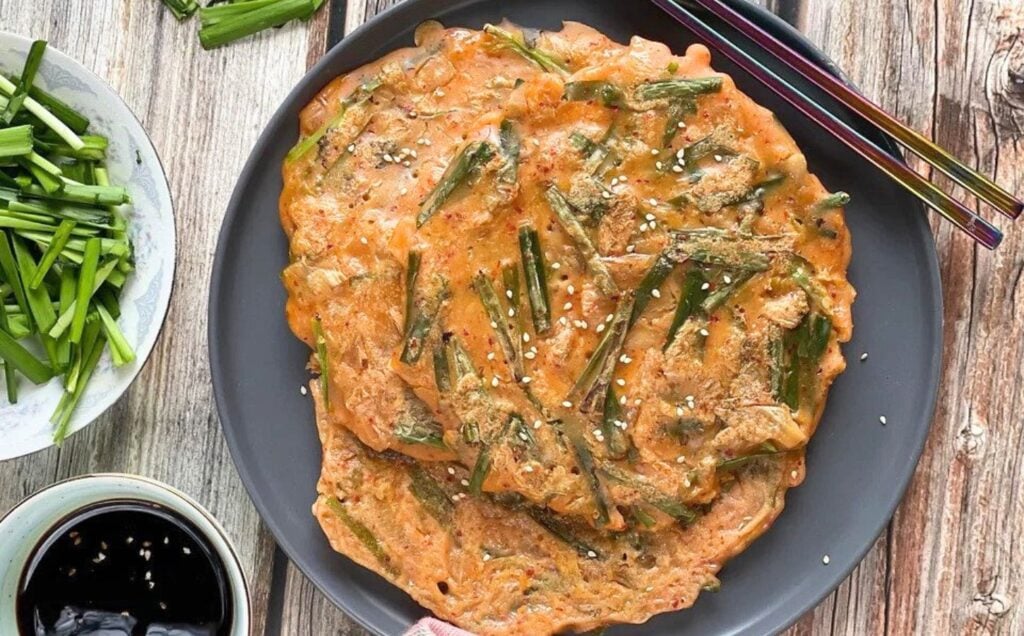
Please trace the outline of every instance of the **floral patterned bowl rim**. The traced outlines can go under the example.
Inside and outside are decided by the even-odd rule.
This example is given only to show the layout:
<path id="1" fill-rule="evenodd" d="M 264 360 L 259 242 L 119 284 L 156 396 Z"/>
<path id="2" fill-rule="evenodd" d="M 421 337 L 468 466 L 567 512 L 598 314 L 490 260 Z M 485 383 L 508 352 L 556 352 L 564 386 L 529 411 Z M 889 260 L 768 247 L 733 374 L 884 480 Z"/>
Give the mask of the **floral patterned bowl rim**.
<path id="1" fill-rule="evenodd" d="M 61 51 L 48 46 L 35 82 L 90 118 L 92 130 L 109 138 L 108 167 L 112 182 L 127 185 L 133 203 L 125 209 L 135 253 L 136 269 L 129 277 L 122 294 L 120 326 L 136 353 L 136 361 L 116 369 L 106 352 L 102 358 L 71 421 L 70 433 L 81 430 L 114 404 L 135 379 L 156 343 L 170 301 L 175 265 L 175 230 L 173 208 L 167 180 L 154 147 L 139 121 L 117 93 L 95 74 Z M 59 378 L 37 387 L 21 378 L 18 404 L 10 405 L 0 386 L 0 460 L 10 459 L 49 447 L 53 444 L 50 417 L 58 402 L 63 389 Z M 0 71 L 18 73 L 32 43 L 28 38 L 0 31 Z"/>

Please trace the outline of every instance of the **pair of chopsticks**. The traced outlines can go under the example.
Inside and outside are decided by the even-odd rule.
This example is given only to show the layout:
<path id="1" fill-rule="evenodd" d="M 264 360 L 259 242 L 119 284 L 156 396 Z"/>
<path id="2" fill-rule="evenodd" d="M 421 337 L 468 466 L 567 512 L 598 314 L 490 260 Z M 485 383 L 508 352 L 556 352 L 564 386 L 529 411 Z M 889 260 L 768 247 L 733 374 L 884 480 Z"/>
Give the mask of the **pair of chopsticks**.
<path id="1" fill-rule="evenodd" d="M 998 229 L 860 133 L 703 22 L 689 9 L 676 0 L 652 0 L 652 2 L 829 132 L 986 248 L 995 249 L 1004 237 Z M 699 5 L 779 59 L 811 83 L 842 103 L 860 117 L 895 138 L 915 154 L 1009 218 L 1016 219 L 1024 209 L 1024 203 L 983 175 L 959 161 L 949 153 L 923 136 L 899 122 L 876 105 L 720 0 L 688 0 L 689 4 Z"/>

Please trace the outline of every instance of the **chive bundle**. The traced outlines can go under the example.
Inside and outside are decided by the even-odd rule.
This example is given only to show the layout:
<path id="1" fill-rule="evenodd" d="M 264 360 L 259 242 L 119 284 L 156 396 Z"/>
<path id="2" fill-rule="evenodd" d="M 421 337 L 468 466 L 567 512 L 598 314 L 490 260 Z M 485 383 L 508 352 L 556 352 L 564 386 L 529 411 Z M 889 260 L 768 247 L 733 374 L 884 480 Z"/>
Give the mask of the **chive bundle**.
<path id="1" fill-rule="evenodd" d="M 40 385 L 60 375 L 65 391 L 51 419 L 55 427 L 54 440 L 59 442 L 66 436 L 72 415 L 107 345 L 115 366 L 129 364 L 136 356 L 117 323 L 120 314 L 119 297 L 128 274 L 134 269 L 125 220 L 117 207 L 130 201 L 126 189 L 110 184 L 105 165 L 107 138 L 87 134 L 89 120 L 33 83 L 47 45 L 39 40 L 32 45 L 21 77 L 12 80 L 0 74 L 0 353 L 7 402 L 16 403 L 22 380 Z"/>
<path id="2" fill-rule="evenodd" d="M 208 6 L 200 8 L 194 0 L 163 0 L 164 4 L 178 20 L 186 19 L 198 11 L 200 21 L 199 38 L 204 49 L 212 49 L 270 28 L 281 26 L 292 20 L 298 19 L 307 20 L 322 6 L 323 0 L 232 0 L 213 2 Z"/>

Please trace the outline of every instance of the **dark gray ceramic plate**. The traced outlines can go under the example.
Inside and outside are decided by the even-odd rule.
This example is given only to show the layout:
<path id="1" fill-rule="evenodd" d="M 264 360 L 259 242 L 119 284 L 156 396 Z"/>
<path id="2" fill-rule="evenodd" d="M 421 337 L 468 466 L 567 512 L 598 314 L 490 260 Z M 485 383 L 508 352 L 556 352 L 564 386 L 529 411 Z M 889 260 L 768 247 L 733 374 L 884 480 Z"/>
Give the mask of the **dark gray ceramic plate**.
<path id="1" fill-rule="evenodd" d="M 741 88 L 777 114 L 807 155 L 811 168 L 830 189 L 852 192 L 854 202 L 846 209 L 855 252 L 849 276 L 860 293 L 854 308 L 855 337 L 845 348 L 850 368 L 836 381 L 821 427 L 810 445 L 806 483 L 788 493 L 786 509 L 773 528 L 723 570 L 721 593 L 703 595 L 692 609 L 656 617 L 644 626 L 615 627 L 608 634 L 768 634 L 789 625 L 836 587 L 862 557 L 891 516 L 914 470 L 933 414 L 941 355 L 941 290 L 933 241 L 920 205 L 851 152 L 827 136 L 753 80 L 719 59 L 716 66 L 733 74 Z M 667 43 L 681 53 L 692 37 L 643 0 L 409 0 L 376 18 L 334 48 L 291 92 L 257 143 L 234 191 L 220 237 L 211 286 L 209 341 L 216 400 L 231 452 L 248 491 L 283 550 L 328 597 L 372 631 L 396 635 L 425 613 L 406 594 L 331 550 L 310 512 L 321 458 L 310 400 L 298 390 L 307 380 L 307 348 L 292 337 L 283 318 L 285 295 L 278 279 L 287 259 L 286 242 L 277 220 L 281 160 L 296 139 L 298 111 L 332 78 L 393 49 L 411 44 L 413 27 L 425 19 L 439 19 L 447 25 L 476 26 L 505 17 L 532 27 L 557 28 L 562 20 L 584 21 L 622 42 L 635 34 Z M 832 65 L 786 24 L 744 2 L 735 4 L 822 65 Z M 861 352 L 870 352 L 867 362 L 859 362 Z"/>

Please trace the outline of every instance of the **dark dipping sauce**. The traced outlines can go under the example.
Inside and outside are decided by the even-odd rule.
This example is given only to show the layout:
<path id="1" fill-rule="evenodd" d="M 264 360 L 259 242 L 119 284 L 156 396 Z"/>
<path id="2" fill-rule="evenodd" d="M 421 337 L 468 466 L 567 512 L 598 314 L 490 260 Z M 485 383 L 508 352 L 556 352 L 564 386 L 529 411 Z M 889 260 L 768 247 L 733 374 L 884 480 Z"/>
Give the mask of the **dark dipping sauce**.
<path id="1" fill-rule="evenodd" d="M 132 499 L 98 503 L 75 511 L 53 527 L 35 549 L 21 578 L 16 605 L 20 636 L 226 636 L 231 628 L 232 600 L 223 561 L 206 540 L 202 533 L 186 518 L 157 504 Z"/>

